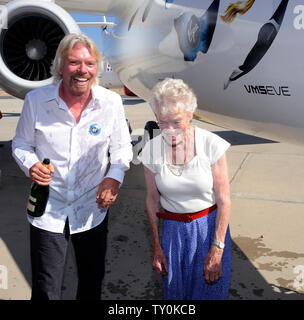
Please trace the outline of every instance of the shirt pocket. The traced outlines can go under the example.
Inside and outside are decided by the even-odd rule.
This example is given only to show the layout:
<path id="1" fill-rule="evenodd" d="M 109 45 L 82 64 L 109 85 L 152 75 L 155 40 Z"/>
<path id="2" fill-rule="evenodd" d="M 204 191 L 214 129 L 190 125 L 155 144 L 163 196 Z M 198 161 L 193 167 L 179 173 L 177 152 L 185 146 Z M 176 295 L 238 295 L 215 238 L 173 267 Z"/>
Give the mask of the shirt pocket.
<path id="1" fill-rule="evenodd" d="M 52 125 L 42 122 L 37 122 L 35 126 L 35 139 L 36 149 L 40 150 L 44 154 L 51 156 L 59 155 L 65 157 L 67 151 L 69 150 L 71 130 L 71 127 L 64 123 L 58 122 L 52 123 Z"/>

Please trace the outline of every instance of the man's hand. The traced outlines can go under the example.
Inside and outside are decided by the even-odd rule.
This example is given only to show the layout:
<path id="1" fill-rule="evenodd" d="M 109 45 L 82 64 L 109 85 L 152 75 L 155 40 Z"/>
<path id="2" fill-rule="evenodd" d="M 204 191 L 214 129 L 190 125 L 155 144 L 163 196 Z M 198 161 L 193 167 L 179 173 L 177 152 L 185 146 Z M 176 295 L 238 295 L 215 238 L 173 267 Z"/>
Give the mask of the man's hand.
<path id="1" fill-rule="evenodd" d="M 32 166 L 29 171 L 30 177 L 33 181 L 39 185 L 45 186 L 49 185 L 52 177 L 51 176 L 54 172 L 54 168 L 52 164 L 50 162 L 50 164 L 46 166 L 41 163 L 43 162 L 38 162 Z"/>
<path id="2" fill-rule="evenodd" d="M 115 201 L 118 195 L 118 193 L 120 182 L 114 179 L 110 178 L 106 178 L 100 183 L 99 187 L 96 199 L 97 199 L 98 203 L 101 208 L 106 208 L 113 204 Z"/>

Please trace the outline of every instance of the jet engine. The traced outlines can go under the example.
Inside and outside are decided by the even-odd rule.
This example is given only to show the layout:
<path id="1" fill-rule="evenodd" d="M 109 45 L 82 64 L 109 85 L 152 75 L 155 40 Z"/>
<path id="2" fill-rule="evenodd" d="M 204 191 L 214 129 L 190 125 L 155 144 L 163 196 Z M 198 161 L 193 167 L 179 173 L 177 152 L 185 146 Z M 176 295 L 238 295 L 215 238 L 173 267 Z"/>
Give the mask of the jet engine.
<path id="1" fill-rule="evenodd" d="M 50 68 L 60 41 L 66 34 L 75 33 L 80 33 L 80 29 L 69 13 L 54 3 L 48 0 L 40 1 L 16 0 L 7 4 L 5 8 L 5 13 L 7 16 L 7 25 L 0 25 L 0 86 L 9 93 L 22 99 L 28 91 L 52 83 L 52 78 Z"/>

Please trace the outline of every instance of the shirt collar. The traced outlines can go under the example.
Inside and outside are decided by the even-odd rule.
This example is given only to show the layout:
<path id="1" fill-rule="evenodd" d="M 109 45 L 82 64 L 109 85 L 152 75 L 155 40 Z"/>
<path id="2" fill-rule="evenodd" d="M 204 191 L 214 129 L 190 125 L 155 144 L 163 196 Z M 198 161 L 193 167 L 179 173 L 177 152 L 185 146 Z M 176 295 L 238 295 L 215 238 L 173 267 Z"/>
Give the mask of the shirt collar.
<path id="1" fill-rule="evenodd" d="M 61 81 L 57 82 L 59 83 L 54 83 L 49 86 L 50 88 L 50 89 L 45 97 L 44 101 L 47 102 L 53 100 L 57 100 L 58 103 L 59 101 L 59 87 L 61 83 Z"/>
<path id="2" fill-rule="evenodd" d="M 59 107 L 64 107 L 62 106 L 63 100 L 60 98 L 59 93 L 59 89 L 62 82 L 62 80 L 61 80 L 57 83 L 55 83 L 50 86 L 52 86 L 45 98 L 46 103 L 47 102 L 55 99 Z M 92 93 L 92 99 L 90 103 L 88 104 L 90 105 L 94 108 L 98 108 L 100 105 L 99 101 L 101 100 L 101 95 L 99 91 L 97 90 L 97 86 L 93 86 L 91 87 Z"/>

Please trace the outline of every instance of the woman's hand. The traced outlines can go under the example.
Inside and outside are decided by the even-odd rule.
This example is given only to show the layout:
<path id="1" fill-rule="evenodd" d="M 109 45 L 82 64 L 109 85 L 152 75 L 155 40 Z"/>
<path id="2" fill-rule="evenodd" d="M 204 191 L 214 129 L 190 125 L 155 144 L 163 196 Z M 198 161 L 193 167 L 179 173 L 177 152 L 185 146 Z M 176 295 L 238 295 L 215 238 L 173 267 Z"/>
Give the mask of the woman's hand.
<path id="1" fill-rule="evenodd" d="M 219 280 L 222 275 L 222 261 L 223 249 L 221 249 L 213 245 L 212 245 L 210 250 L 208 253 L 204 263 L 204 275 L 205 279 L 208 284 L 214 284 Z"/>
<path id="2" fill-rule="evenodd" d="M 99 186 L 96 198 L 100 207 L 102 208 L 106 208 L 113 204 L 115 201 L 118 195 L 119 188 L 120 182 L 114 179 L 110 178 L 104 178 L 104 179 Z"/>
<path id="3" fill-rule="evenodd" d="M 152 265 L 156 272 L 161 275 L 166 275 L 168 272 L 168 266 L 167 259 L 161 247 L 160 246 L 156 246 L 153 251 L 153 260 Z"/>

